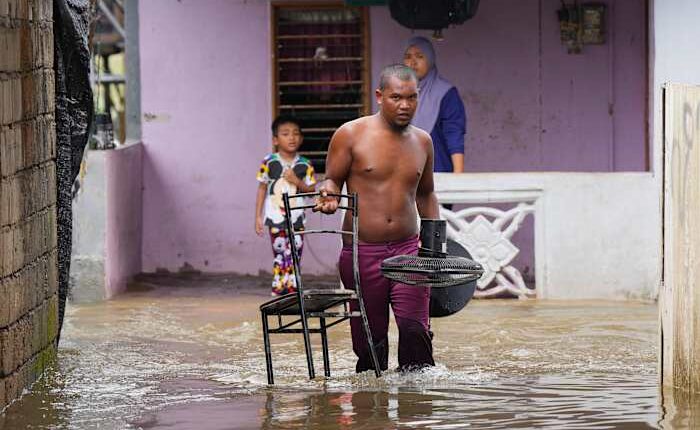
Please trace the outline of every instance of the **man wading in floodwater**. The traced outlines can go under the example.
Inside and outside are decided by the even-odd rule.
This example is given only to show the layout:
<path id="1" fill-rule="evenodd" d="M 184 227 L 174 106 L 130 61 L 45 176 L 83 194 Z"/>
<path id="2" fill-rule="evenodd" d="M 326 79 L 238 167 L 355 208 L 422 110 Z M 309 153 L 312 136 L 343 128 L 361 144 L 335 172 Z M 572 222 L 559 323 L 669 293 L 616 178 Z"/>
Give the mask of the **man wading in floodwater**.
<path id="1" fill-rule="evenodd" d="M 379 112 L 344 124 L 334 134 L 331 140 L 326 161 L 326 179 L 317 187 L 320 194 L 314 210 L 334 214 L 340 202 L 334 197 L 328 197 L 326 193 L 339 193 L 345 183 L 349 193 L 357 193 L 359 197 L 359 258 L 360 280 L 371 332 L 375 342 L 381 369 L 386 370 L 388 366 L 388 341 L 389 305 L 391 305 L 399 331 L 398 359 L 400 370 L 407 370 L 434 365 L 429 319 L 430 288 L 410 286 L 383 278 L 380 269 L 381 260 L 397 255 L 418 254 L 418 213 L 423 218 L 435 219 L 439 217 L 437 201 L 433 188 L 433 150 L 431 138 L 427 133 L 410 124 L 418 104 L 418 81 L 414 71 L 403 65 L 391 65 L 382 70 L 379 87 L 375 92 Z M 358 357 L 356 372 L 373 369 L 369 348 L 359 319 L 353 317 L 351 324 L 353 350 Z M 353 286 L 352 251 L 350 240 L 344 237 L 344 244 L 339 260 L 340 276 L 345 286 Z M 343 230 L 351 230 L 351 215 L 346 213 Z M 351 309 L 358 309 L 355 302 Z"/>

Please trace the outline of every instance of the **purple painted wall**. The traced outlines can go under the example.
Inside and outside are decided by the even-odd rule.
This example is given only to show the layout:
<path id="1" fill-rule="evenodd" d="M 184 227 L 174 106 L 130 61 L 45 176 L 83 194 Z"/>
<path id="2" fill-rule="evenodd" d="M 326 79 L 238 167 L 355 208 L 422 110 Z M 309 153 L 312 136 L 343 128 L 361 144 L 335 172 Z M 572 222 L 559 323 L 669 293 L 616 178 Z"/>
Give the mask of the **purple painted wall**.
<path id="1" fill-rule="evenodd" d="M 105 169 L 107 202 L 106 209 L 105 246 L 106 250 L 105 269 L 105 292 L 106 298 L 110 298 L 125 290 L 129 279 L 142 271 L 142 262 L 140 250 L 142 246 L 142 207 L 143 167 L 142 162 L 143 146 L 139 143 L 105 152 Z"/>
<path id="2" fill-rule="evenodd" d="M 261 2 L 242 3 L 223 0 L 188 1 L 151 0 L 139 2 L 141 53 L 143 136 L 145 146 L 144 169 L 144 198 L 143 271 L 152 271 L 159 267 L 175 270 L 187 264 L 202 270 L 215 271 L 231 270 L 251 273 L 267 267 L 266 244 L 254 235 L 253 209 L 256 183 L 254 179 L 260 160 L 271 145 L 268 130 L 271 114 L 268 6 Z"/>
<path id="3" fill-rule="evenodd" d="M 646 26 L 644 0 L 607 1 L 610 19 L 608 42 L 604 45 L 585 45 L 582 55 L 568 55 L 559 38 L 559 28 L 555 13 L 562 3 L 558 0 L 490 0 L 481 2 L 477 16 L 463 25 L 446 30 L 444 42 L 435 42 L 440 73 L 458 88 L 467 109 L 469 121 L 466 143 L 466 170 L 473 172 L 519 171 L 646 171 L 645 115 L 646 95 Z M 387 8 L 373 7 L 372 12 L 372 75 L 376 77 L 383 65 L 400 60 L 404 42 L 413 34 L 392 21 Z"/>
<path id="4" fill-rule="evenodd" d="M 256 273 L 270 270 L 272 257 L 268 239 L 255 236 L 253 213 L 256 187 L 255 174 L 263 157 L 271 148 L 269 125 L 271 121 L 269 6 L 261 2 L 241 3 L 224 0 L 192 1 L 140 1 L 142 97 L 144 153 L 143 271 L 149 272 L 162 268 L 174 271 L 189 265 L 202 271 Z M 324 256 L 337 254 L 337 243 L 309 241 L 304 262 L 308 271 L 328 273 L 335 268 Z"/>
<path id="5" fill-rule="evenodd" d="M 581 55 L 570 55 L 560 41 L 558 23 L 555 12 L 562 3 L 558 0 L 490 0 L 481 2 L 477 16 L 463 25 L 446 30 L 442 42 L 434 42 L 440 73 L 458 88 L 468 113 L 465 170 L 470 172 L 547 171 L 642 171 L 647 169 L 646 118 L 646 16 L 644 0 L 604 1 L 608 6 L 608 43 L 598 46 L 586 45 Z M 375 7 L 372 11 L 372 76 L 377 77 L 384 64 L 400 61 L 404 43 L 413 33 L 392 21 L 387 8 Z M 513 263 L 528 280 L 534 280 L 534 222 L 529 216 L 512 239 L 521 251 Z M 428 36 L 431 32 L 416 32 Z"/>
<path id="6" fill-rule="evenodd" d="M 203 271 L 269 272 L 271 254 L 268 241 L 253 233 L 253 212 L 256 184 L 254 178 L 260 160 L 270 148 L 271 94 L 270 38 L 270 5 L 264 2 L 233 2 L 225 0 L 152 0 L 140 2 L 141 71 L 144 151 L 143 234 L 143 271 L 174 270 L 190 265 Z M 458 87 L 468 109 L 470 121 L 467 142 L 467 170 L 476 171 L 576 170 L 581 171 L 645 170 L 645 26 L 643 0 L 616 1 L 610 10 L 613 22 L 612 42 L 602 46 L 585 46 L 583 55 L 568 55 L 560 43 L 555 13 L 559 0 L 484 0 L 475 19 L 445 32 L 446 40 L 436 48 L 441 72 Z M 394 22 L 385 7 L 371 7 L 371 57 L 373 77 L 384 64 L 400 60 L 403 43 L 411 33 Z M 317 240 L 304 250 L 305 273 L 332 273 L 338 242 Z M 312 225 L 321 223 L 313 216 Z"/>

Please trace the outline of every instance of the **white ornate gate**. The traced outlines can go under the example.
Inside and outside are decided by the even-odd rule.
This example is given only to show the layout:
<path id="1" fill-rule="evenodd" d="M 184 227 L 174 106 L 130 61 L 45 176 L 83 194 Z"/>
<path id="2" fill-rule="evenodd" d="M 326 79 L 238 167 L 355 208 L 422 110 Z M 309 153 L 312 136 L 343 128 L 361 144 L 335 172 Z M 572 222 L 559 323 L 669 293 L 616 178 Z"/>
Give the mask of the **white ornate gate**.
<path id="1" fill-rule="evenodd" d="M 506 292 L 521 298 L 535 297 L 535 290 L 526 285 L 520 272 L 510 264 L 520 251 L 511 241 L 513 234 L 518 230 L 524 219 L 528 214 L 534 214 L 535 206 L 531 203 L 521 202 L 514 207 L 505 211 L 491 207 L 471 207 L 454 212 L 441 207 L 441 217 L 447 221 L 447 233 L 449 238 L 458 242 L 468 250 L 474 260 L 480 263 L 484 269 L 484 274 L 478 281 L 475 297 L 493 297 Z"/>

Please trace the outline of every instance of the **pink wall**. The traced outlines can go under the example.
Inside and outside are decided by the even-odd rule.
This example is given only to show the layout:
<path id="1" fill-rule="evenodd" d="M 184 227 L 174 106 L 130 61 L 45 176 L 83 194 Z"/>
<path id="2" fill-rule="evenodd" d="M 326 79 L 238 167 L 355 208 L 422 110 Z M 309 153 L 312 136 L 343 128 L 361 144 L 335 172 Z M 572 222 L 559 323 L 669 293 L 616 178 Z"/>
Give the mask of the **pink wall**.
<path id="1" fill-rule="evenodd" d="M 270 149 L 271 87 L 269 5 L 264 2 L 233 2 L 225 0 L 152 0 L 140 2 L 141 72 L 144 152 L 143 231 L 143 271 L 176 270 L 188 264 L 203 271 L 268 272 L 271 256 L 268 242 L 253 233 L 254 177 L 262 156 Z M 568 55 L 559 42 L 555 11 L 559 0 L 484 0 L 475 19 L 445 32 L 446 40 L 436 48 L 441 72 L 459 88 L 471 119 L 467 141 L 467 170 L 474 171 L 578 170 L 583 171 L 640 170 L 645 168 L 644 115 L 645 85 L 644 24 L 643 0 L 614 1 L 612 44 L 584 48 L 584 55 Z M 403 44 L 411 33 L 393 21 L 385 7 L 371 7 L 372 73 L 375 78 L 383 65 L 399 60 Z M 316 240 L 304 252 L 305 273 L 331 273 L 338 242 Z M 610 102 L 615 102 L 614 116 L 609 115 Z"/>
<path id="2" fill-rule="evenodd" d="M 581 55 L 569 55 L 559 41 L 558 24 L 555 13 L 562 3 L 558 0 L 490 0 L 481 2 L 476 17 L 462 25 L 445 30 L 445 41 L 434 43 L 440 73 L 458 88 L 467 109 L 469 120 L 466 144 L 466 169 L 473 172 L 514 171 L 602 171 L 645 170 L 645 112 L 646 96 L 645 17 L 644 0 L 606 1 L 612 22 L 608 43 L 599 46 L 587 45 Z M 384 64 L 400 60 L 404 42 L 413 34 L 390 19 L 389 9 L 375 6 L 372 10 L 372 75 L 376 77 Z M 614 105 L 612 116 L 609 111 L 610 103 Z M 431 32 L 416 32 L 427 36 Z"/>
<path id="3" fill-rule="evenodd" d="M 255 190 L 255 174 L 264 153 L 271 146 L 268 130 L 271 114 L 268 6 L 261 2 L 242 3 L 225 0 L 186 1 L 164 0 L 139 1 L 140 15 L 142 110 L 145 117 L 151 115 L 153 119 L 143 123 L 143 138 L 145 145 L 144 170 L 144 206 L 143 271 L 152 271 L 159 267 L 176 270 L 187 263 L 201 270 L 254 272 L 267 267 L 266 244 L 254 236 L 252 219 Z"/>
<path id="4" fill-rule="evenodd" d="M 143 208 L 142 204 L 143 168 L 142 162 L 143 148 L 142 144 L 138 143 L 109 151 L 105 151 L 106 191 L 107 198 L 105 237 L 106 256 L 105 263 L 105 283 L 106 297 L 110 298 L 125 290 L 127 283 L 132 276 L 142 271 L 142 264 L 140 252 L 142 245 L 142 216 Z"/>

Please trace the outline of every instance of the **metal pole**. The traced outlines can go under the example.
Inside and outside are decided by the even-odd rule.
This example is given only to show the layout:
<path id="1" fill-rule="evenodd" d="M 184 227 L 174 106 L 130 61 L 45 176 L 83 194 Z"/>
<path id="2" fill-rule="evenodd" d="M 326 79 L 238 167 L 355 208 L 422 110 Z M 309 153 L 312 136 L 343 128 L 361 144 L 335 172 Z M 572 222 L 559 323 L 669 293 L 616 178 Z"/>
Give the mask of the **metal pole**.
<path id="1" fill-rule="evenodd" d="M 126 98 L 126 135 L 126 143 L 140 142 L 142 137 L 141 116 L 140 68 L 139 35 L 139 17 L 138 13 L 139 5 L 139 0 L 125 0 L 125 26 L 126 38 L 125 43 L 126 65 Z"/>
<path id="2" fill-rule="evenodd" d="M 119 22 L 110 9 L 104 4 L 103 0 L 98 0 L 98 6 L 102 12 L 116 31 L 118 32 L 123 39 L 126 39 L 126 34 L 124 29 Z"/>

